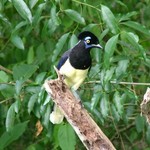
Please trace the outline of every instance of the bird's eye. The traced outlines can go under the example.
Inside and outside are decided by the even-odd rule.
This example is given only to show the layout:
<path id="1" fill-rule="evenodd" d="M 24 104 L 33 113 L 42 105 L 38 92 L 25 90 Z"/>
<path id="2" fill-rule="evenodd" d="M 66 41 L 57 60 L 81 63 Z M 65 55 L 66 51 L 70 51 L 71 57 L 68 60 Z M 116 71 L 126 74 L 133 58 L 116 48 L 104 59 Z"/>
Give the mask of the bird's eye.
<path id="1" fill-rule="evenodd" d="M 86 43 L 90 43 L 90 42 L 89 38 L 87 41 L 86 39 Z"/>

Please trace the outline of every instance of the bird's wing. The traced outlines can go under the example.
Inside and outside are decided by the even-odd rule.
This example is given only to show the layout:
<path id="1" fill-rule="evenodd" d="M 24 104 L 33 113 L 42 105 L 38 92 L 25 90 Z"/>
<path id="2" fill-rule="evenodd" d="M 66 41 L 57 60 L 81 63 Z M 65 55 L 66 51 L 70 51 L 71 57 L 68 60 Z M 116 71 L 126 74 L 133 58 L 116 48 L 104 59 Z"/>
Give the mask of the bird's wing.
<path id="1" fill-rule="evenodd" d="M 62 56 L 57 66 L 57 69 L 60 70 L 60 69 L 66 61 L 68 58 L 71 51 L 72 50 L 69 50 L 65 52 Z"/>

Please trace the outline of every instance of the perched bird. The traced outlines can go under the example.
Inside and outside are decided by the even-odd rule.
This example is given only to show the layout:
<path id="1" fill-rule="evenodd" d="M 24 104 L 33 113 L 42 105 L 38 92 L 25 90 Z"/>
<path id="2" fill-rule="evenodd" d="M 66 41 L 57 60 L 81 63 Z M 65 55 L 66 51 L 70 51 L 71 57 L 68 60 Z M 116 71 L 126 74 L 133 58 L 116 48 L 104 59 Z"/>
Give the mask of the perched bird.
<path id="1" fill-rule="evenodd" d="M 74 90 L 77 90 L 83 82 L 85 79 L 91 67 L 92 63 L 90 52 L 91 49 L 94 48 L 102 48 L 99 43 L 99 41 L 97 37 L 92 33 L 88 31 L 83 31 L 85 32 L 80 33 L 78 37 L 79 42 L 72 48 L 65 52 L 62 56 L 57 66 L 58 71 L 59 69 L 60 74 L 64 75 L 65 78 L 64 81 L 66 85 Z M 57 106 L 55 104 L 53 112 L 50 115 L 50 121 L 54 124 L 58 124 L 62 122 L 64 117 L 63 115 Z"/>

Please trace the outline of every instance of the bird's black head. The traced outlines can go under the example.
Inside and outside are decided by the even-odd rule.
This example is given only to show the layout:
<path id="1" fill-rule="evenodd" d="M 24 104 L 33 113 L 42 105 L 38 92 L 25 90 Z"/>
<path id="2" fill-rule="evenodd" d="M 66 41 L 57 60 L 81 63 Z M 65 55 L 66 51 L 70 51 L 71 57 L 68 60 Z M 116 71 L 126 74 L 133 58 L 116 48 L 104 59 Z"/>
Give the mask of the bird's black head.
<path id="1" fill-rule="evenodd" d="M 81 32 L 78 36 L 78 39 L 84 41 L 85 45 L 86 50 L 87 49 L 96 48 L 102 48 L 100 44 L 99 45 L 99 41 L 97 37 L 92 33 L 88 31 L 83 31 L 85 32 Z"/>

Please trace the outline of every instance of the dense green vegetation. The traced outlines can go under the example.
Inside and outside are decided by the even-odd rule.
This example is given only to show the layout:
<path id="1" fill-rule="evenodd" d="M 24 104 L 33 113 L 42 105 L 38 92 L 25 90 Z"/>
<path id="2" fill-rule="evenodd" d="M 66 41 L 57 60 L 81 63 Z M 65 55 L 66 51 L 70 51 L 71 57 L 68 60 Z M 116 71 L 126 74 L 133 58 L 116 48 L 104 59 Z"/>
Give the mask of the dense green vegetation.
<path id="1" fill-rule="evenodd" d="M 76 35 L 82 31 L 89 30 L 97 35 L 103 48 L 103 51 L 96 49 L 91 51 L 93 60 L 93 66 L 86 80 L 79 90 L 79 93 L 85 107 L 93 117 L 94 119 L 118 150 L 150 150 L 150 127 L 146 122 L 145 118 L 140 116 L 140 104 L 147 87 L 144 83 L 150 83 L 150 12 L 150 1 L 146 0 L 140 1 L 136 0 L 128 1 L 114 0 L 110 1 L 102 0 L 95 0 L 93 1 L 87 0 L 2 0 L 0 2 L 0 98 L 0 149 L 12 150 L 12 146 L 15 150 L 25 149 L 30 150 L 60 150 L 80 150 L 85 149 L 69 124 L 64 120 L 63 124 L 59 125 L 52 125 L 49 120 L 49 115 L 53 105 L 51 100 L 42 87 L 45 79 L 52 79 L 56 78 L 56 74 L 53 68 L 57 63 L 62 53 L 69 48 L 74 46 L 77 41 Z M 142 85 L 133 85 L 132 82 L 137 83 L 142 83 Z M 42 124 L 43 128 L 42 132 L 39 131 Z"/>

